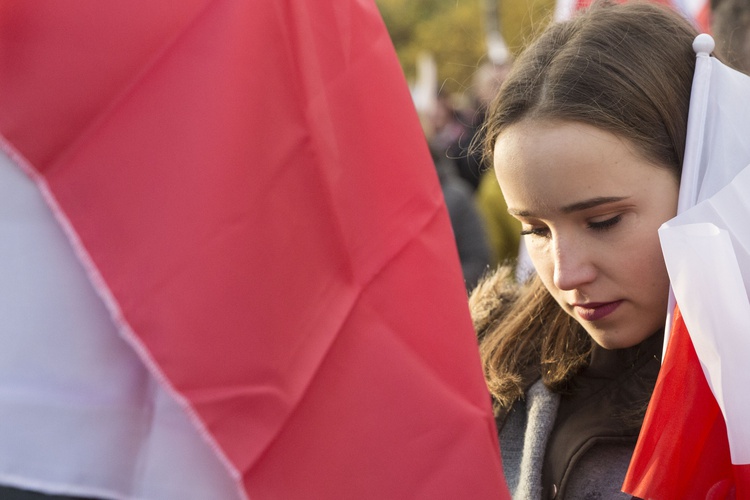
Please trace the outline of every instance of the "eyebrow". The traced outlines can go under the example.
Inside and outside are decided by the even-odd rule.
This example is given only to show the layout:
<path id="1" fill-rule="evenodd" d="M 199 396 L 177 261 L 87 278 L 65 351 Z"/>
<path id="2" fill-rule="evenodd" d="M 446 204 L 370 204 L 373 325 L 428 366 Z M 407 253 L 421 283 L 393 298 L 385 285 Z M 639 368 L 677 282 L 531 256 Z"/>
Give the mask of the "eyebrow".
<path id="1" fill-rule="evenodd" d="M 560 211 L 566 214 L 585 210 L 602 205 L 621 201 L 629 198 L 624 196 L 622 197 L 597 197 L 567 205 L 561 208 Z M 516 210 L 509 207 L 508 211 L 511 215 L 525 217 L 535 217 L 532 212 L 524 210 Z"/>

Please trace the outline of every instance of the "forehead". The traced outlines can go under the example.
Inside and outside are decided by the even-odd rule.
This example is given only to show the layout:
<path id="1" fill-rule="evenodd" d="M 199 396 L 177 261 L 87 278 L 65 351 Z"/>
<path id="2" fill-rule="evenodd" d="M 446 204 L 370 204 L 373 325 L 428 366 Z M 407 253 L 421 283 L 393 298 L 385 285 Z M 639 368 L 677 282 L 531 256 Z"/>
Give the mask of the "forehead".
<path id="1" fill-rule="evenodd" d="M 506 127 L 498 136 L 495 146 L 495 168 L 521 168 L 525 166 L 534 166 L 551 168 L 561 160 L 574 160 L 580 163 L 591 163 L 598 164 L 607 159 L 619 160 L 639 156 L 634 145 L 626 139 L 600 128 L 578 122 L 537 120 L 525 120 Z"/>
<path id="2" fill-rule="evenodd" d="M 663 176 L 664 170 L 644 160 L 630 141 L 599 128 L 575 122 L 526 120 L 509 126 L 497 137 L 494 153 L 494 164 L 499 183 L 509 207 L 518 210 L 544 210 L 567 205 L 593 197 L 629 196 L 652 183 L 655 177 Z"/>

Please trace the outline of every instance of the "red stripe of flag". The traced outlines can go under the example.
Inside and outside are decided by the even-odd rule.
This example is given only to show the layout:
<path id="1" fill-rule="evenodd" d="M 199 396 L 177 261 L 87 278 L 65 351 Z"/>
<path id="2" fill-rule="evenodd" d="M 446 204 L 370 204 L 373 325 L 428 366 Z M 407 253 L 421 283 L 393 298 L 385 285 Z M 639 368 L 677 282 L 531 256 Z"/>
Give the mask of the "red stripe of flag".
<path id="1" fill-rule="evenodd" d="M 681 314 L 677 308 L 671 334 L 664 360 L 644 422 L 642 432 L 634 452 L 623 490 L 640 498 L 702 500 L 707 499 L 748 498 L 750 494 L 750 465 L 733 465 L 730 460 L 729 446 L 724 418 L 708 384 Z"/>

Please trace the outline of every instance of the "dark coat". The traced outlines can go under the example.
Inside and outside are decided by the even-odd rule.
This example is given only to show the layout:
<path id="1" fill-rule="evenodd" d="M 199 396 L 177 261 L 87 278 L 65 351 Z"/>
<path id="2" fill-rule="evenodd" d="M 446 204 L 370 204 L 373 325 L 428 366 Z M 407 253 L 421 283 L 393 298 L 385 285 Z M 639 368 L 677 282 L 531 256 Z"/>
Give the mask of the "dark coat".
<path id="1" fill-rule="evenodd" d="M 502 458 L 507 481 L 514 498 L 527 500 L 538 499 L 628 499 L 632 497 L 620 491 L 640 429 L 643 413 L 659 371 L 662 335 L 654 335 L 639 345 L 628 349 L 609 351 L 595 346 L 590 366 L 573 379 L 570 392 L 562 396 L 551 391 L 538 380 L 526 392 L 526 398 L 517 402 L 505 418 L 500 435 Z"/>

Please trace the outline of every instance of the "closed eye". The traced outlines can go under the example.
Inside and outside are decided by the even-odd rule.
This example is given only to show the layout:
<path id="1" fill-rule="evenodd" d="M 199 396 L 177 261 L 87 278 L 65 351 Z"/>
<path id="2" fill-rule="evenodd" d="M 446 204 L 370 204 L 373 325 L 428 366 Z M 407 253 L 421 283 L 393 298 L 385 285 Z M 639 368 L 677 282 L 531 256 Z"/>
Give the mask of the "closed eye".
<path id="1" fill-rule="evenodd" d="M 548 237 L 550 233 L 549 228 L 545 227 L 533 227 L 528 229 L 523 229 L 520 234 L 523 236 L 525 235 L 529 235 L 541 237 Z"/>
<path id="2" fill-rule="evenodd" d="M 620 222 L 622 218 L 622 214 L 619 214 L 611 218 L 603 221 L 591 222 L 587 223 L 587 227 L 593 230 L 598 231 L 605 231 L 611 228 Z"/>

